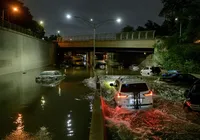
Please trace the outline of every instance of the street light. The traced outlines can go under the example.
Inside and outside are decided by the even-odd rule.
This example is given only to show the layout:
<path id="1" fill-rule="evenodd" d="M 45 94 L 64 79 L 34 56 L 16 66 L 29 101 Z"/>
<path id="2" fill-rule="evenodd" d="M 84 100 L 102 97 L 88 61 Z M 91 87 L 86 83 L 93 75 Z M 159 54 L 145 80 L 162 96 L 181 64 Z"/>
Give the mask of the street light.
<path id="1" fill-rule="evenodd" d="M 60 30 L 58 30 L 57 33 L 60 34 Z"/>
<path id="2" fill-rule="evenodd" d="M 13 7 L 13 11 L 16 12 L 18 12 L 18 8 L 17 7 Z"/>
<path id="3" fill-rule="evenodd" d="M 66 18 L 67 17 L 69 19 L 71 19 L 71 15 L 67 14 Z"/>
<path id="4" fill-rule="evenodd" d="M 181 38 L 182 34 L 182 23 L 179 19 L 179 17 L 178 19 L 176 16 L 175 21 L 180 21 L 179 34 L 181 35 L 179 35 Z"/>
<path id="5" fill-rule="evenodd" d="M 43 25 L 45 23 L 42 21 L 40 21 L 40 25 Z"/>
<path id="6" fill-rule="evenodd" d="M 2 19 L 4 22 L 5 18 L 5 11 L 11 10 L 9 9 L 3 9 L 2 12 Z M 12 7 L 12 11 L 14 12 L 18 12 L 20 10 L 16 7 Z"/>
<path id="7" fill-rule="evenodd" d="M 121 23 L 122 19 L 121 21 L 121 18 L 113 19 L 108 19 L 97 23 L 93 22 L 95 20 L 91 19 L 90 20 L 77 16 L 72 16 L 69 14 L 68 14 L 65 16 L 69 19 L 73 18 L 71 17 L 78 19 L 82 20 L 82 21 L 88 25 L 93 28 L 93 69 L 95 69 L 95 55 L 96 49 L 95 51 L 96 47 L 96 29 L 105 24 L 109 22 L 114 22 Z"/>

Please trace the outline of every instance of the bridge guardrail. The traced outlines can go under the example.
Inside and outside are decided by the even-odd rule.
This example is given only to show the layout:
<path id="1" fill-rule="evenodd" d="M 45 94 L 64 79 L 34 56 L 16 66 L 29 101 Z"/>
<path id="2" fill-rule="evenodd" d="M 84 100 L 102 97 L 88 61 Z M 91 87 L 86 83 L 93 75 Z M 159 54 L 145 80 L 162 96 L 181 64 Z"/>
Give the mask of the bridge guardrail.
<path id="1" fill-rule="evenodd" d="M 2 27 L 16 31 L 22 33 L 29 35 L 34 37 L 39 38 L 38 34 L 35 33 L 30 30 L 24 28 L 15 24 L 9 22 L 5 20 L 0 20 L 0 27 Z"/>
<path id="2" fill-rule="evenodd" d="M 96 34 L 96 40 L 100 40 L 104 41 L 109 40 L 132 40 L 149 39 L 155 39 L 155 31 L 137 31 L 135 32 L 130 32 L 114 33 L 108 33 Z M 57 39 L 58 42 L 71 41 L 84 41 L 91 40 L 93 39 L 93 35 L 75 35 L 77 36 L 73 36 L 61 37 Z"/>

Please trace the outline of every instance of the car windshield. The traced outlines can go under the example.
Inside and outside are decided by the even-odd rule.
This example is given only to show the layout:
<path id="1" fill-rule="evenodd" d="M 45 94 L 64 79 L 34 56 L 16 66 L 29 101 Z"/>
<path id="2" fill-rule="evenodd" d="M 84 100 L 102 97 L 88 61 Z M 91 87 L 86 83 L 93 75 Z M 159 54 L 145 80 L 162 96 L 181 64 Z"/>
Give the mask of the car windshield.
<path id="1" fill-rule="evenodd" d="M 148 88 L 146 84 L 144 83 L 137 83 L 135 84 L 123 84 L 121 88 L 121 92 L 137 92 L 148 91 Z"/>

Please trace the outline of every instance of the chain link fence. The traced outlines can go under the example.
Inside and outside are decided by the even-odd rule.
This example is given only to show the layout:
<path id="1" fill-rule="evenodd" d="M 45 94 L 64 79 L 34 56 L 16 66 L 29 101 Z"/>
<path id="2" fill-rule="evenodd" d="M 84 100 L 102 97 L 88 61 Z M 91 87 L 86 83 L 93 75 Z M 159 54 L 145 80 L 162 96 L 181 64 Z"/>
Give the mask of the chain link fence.
<path id="1" fill-rule="evenodd" d="M 1 27 L 13 30 L 24 34 L 32 36 L 37 38 L 41 38 L 40 37 L 37 33 L 32 32 L 30 29 L 26 29 L 22 27 L 17 25 L 4 20 L 0 20 L 0 27 Z"/>

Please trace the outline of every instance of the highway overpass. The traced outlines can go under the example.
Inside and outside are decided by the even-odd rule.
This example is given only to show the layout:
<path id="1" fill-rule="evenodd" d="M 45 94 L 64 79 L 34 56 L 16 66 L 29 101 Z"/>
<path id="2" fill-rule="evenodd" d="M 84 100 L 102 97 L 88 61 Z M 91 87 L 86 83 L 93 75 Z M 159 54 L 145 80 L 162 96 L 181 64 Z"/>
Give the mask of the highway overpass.
<path id="1" fill-rule="evenodd" d="M 155 44 L 155 31 L 143 31 L 141 32 L 122 33 L 102 34 L 97 34 L 96 36 L 95 47 L 98 48 L 102 48 L 106 50 L 110 48 L 115 49 L 153 49 L 153 45 Z M 79 36 L 69 36 L 62 38 L 58 38 L 58 44 L 60 48 L 76 49 L 79 48 L 93 48 L 93 36 L 91 35 L 81 35 Z"/>

